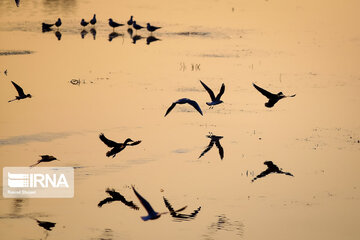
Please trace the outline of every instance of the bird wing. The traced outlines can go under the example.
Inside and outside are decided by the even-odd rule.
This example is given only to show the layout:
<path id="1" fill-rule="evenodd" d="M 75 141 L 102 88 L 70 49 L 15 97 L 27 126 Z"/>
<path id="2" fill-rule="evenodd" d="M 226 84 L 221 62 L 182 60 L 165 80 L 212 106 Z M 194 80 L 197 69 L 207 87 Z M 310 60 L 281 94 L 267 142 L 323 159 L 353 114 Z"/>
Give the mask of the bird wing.
<path id="1" fill-rule="evenodd" d="M 176 214 L 176 213 L 172 206 L 169 202 L 164 196 L 163 198 L 165 205 L 169 211 L 171 215 Z"/>
<path id="2" fill-rule="evenodd" d="M 267 169 L 266 170 L 262 172 L 253 179 L 252 180 L 253 183 L 256 179 L 264 177 L 273 172 L 273 170 L 272 172 L 269 168 Z"/>
<path id="3" fill-rule="evenodd" d="M 214 101 L 215 100 L 215 96 L 212 90 L 204 83 L 200 80 L 200 81 L 202 85 L 209 94 L 212 101 Z"/>
<path id="4" fill-rule="evenodd" d="M 150 215 L 154 214 L 155 212 L 147 200 L 142 197 L 135 189 L 132 185 L 132 188 L 134 192 L 137 197 L 148 213 Z"/>
<path id="5" fill-rule="evenodd" d="M 141 143 L 141 140 L 137 141 L 136 141 L 130 144 L 127 144 L 131 146 L 137 145 Z"/>
<path id="6" fill-rule="evenodd" d="M 12 81 L 11 81 L 14 86 L 15 87 L 17 91 L 19 96 L 25 96 L 23 89 L 18 85 L 14 82 Z"/>
<path id="7" fill-rule="evenodd" d="M 200 107 L 196 101 L 192 100 L 191 101 L 190 99 L 186 102 L 195 108 L 201 115 L 203 115 L 202 111 Z"/>
<path id="8" fill-rule="evenodd" d="M 212 139 L 207 147 L 201 154 L 198 158 L 200 158 L 212 148 L 214 144 L 214 140 L 213 142 Z"/>
<path id="9" fill-rule="evenodd" d="M 106 192 L 112 196 L 113 200 L 114 202 L 114 200 L 118 200 L 120 201 L 127 206 L 131 207 L 133 209 L 137 210 L 140 208 L 131 201 L 127 201 L 123 195 L 122 195 L 118 192 L 113 189 L 107 189 Z"/>
<path id="10" fill-rule="evenodd" d="M 216 145 L 219 151 L 220 158 L 223 159 L 224 155 L 224 151 L 222 146 L 221 145 L 219 140 L 217 140 L 216 142 L 215 140 L 215 145 Z"/>
<path id="11" fill-rule="evenodd" d="M 107 158 L 108 157 L 113 156 L 113 158 L 114 158 L 116 154 L 122 151 L 125 147 L 124 144 L 123 146 L 119 148 L 117 147 L 112 148 L 111 150 L 106 153 Z"/>
<path id="12" fill-rule="evenodd" d="M 114 199 L 110 197 L 104 199 L 98 203 L 98 207 L 102 207 L 104 204 L 109 203 L 114 201 Z"/>
<path id="13" fill-rule="evenodd" d="M 221 97 L 224 93 L 225 89 L 225 87 L 224 83 L 223 83 L 219 92 L 217 96 L 216 95 L 216 100 L 218 100 L 219 101 Z"/>
<path id="14" fill-rule="evenodd" d="M 109 147 L 115 147 L 119 145 L 119 144 L 111 140 L 107 139 L 103 133 L 102 132 L 99 136 L 100 140 Z"/>
<path id="15" fill-rule="evenodd" d="M 273 96 L 277 96 L 274 94 L 269 92 L 253 83 L 253 86 L 261 93 L 268 98 L 270 98 L 268 99 L 275 97 Z"/>
<path id="16" fill-rule="evenodd" d="M 173 102 L 175 103 L 171 103 L 173 104 L 168 108 L 164 117 L 166 117 L 167 113 L 168 115 L 172 109 L 176 106 L 177 102 Z"/>

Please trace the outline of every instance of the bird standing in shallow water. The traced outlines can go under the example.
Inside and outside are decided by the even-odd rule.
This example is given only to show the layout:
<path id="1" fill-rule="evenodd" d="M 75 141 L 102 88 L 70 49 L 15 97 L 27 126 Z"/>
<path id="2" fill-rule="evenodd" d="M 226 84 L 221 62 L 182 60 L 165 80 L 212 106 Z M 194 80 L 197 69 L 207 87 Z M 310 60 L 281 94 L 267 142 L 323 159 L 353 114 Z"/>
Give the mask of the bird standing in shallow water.
<path id="1" fill-rule="evenodd" d="M 83 18 L 80 23 L 82 27 L 83 25 L 84 29 L 89 23 L 90 22 L 86 22 Z"/>
<path id="2" fill-rule="evenodd" d="M 136 23 L 136 21 L 133 21 L 133 27 L 136 31 L 141 29 L 145 27 L 143 27 L 141 26 Z"/>
<path id="3" fill-rule="evenodd" d="M 107 158 L 108 157 L 112 156 L 114 158 L 116 155 L 118 153 L 124 149 L 125 149 L 126 146 L 132 146 L 137 145 L 142 142 L 140 141 L 136 141 L 135 143 L 132 139 L 128 138 L 126 139 L 124 143 L 118 143 L 113 141 L 106 138 L 102 132 L 99 136 L 100 140 L 106 145 L 112 149 L 106 153 Z M 133 143 L 128 143 L 131 142 Z"/>
<path id="4" fill-rule="evenodd" d="M 156 31 L 156 30 L 161 28 L 162 27 L 158 27 L 150 25 L 150 23 L 147 23 L 147 30 L 152 33 L 152 32 Z"/>
<path id="5" fill-rule="evenodd" d="M 42 162 L 50 162 L 55 160 L 59 160 L 53 156 L 49 155 L 40 155 L 41 159 L 39 160 L 38 161 L 38 162 L 30 166 L 31 167 L 33 167 L 41 163 Z"/>
<path id="6" fill-rule="evenodd" d="M 124 196 L 123 196 L 118 192 L 117 192 L 113 189 L 109 189 L 109 187 L 106 191 L 111 197 L 106 198 L 103 200 L 99 202 L 98 207 L 102 207 L 104 204 L 113 202 L 114 201 L 119 201 L 126 205 L 135 210 L 139 210 L 139 207 L 132 202 L 134 201 L 127 201 Z"/>
<path id="7" fill-rule="evenodd" d="M 274 106 L 277 102 L 283 98 L 290 97 L 295 97 L 296 95 L 296 94 L 289 96 L 284 95 L 282 92 L 280 92 L 276 94 L 271 93 L 260 87 L 253 83 L 253 86 L 261 93 L 269 99 L 270 100 L 266 103 L 265 104 L 266 107 L 270 108 Z"/>
<path id="8" fill-rule="evenodd" d="M 173 103 L 172 104 L 167 110 L 167 111 L 164 117 L 166 117 L 176 105 L 177 104 L 186 104 L 186 103 L 191 105 L 192 106 L 202 115 L 203 115 L 203 114 L 197 102 L 193 100 L 187 98 L 183 98 Z"/>
<path id="9" fill-rule="evenodd" d="M 12 81 L 11 81 L 14 86 L 16 89 L 18 93 L 18 97 L 17 95 L 16 98 L 12 100 L 7 101 L 9 102 L 13 102 L 11 101 L 19 100 L 27 98 L 31 98 L 33 96 L 30 94 L 25 94 L 22 88 L 14 82 Z"/>
<path id="10" fill-rule="evenodd" d="M 59 17 L 58 19 L 55 23 L 55 25 L 58 29 L 62 24 L 61 20 Z"/>
<path id="11" fill-rule="evenodd" d="M 122 26 L 125 24 L 121 24 L 113 21 L 112 18 L 109 18 L 109 24 L 113 29 L 114 32 L 115 30 L 115 28 L 118 27 Z"/>
<path id="12" fill-rule="evenodd" d="M 97 21 L 96 18 L 96 14 L 94 14 L 92 19 L 90 20 L 90 24 L 93 25 L 95 25 Z"/>
<path id="13" fill-rule="evenodd" d="M 264 164 L 267 165 L 268 168 L 264 171 L 262 172 L 253 179 L 252 180 L 253 183 L 256 179 L 264 177 L 271 173 L 275 173 L 288 175 L 289 176 L 293 176 L 292 174 L 288 172 L 284 172 L 277 166 L 271 161 L 265 161 Z"/>
<path id="14" fill-rule="evenodd" d="M 131 26 L 133 25 L 133 16 L 131 16 L 129 20 L 127 22 L 128 25 Z"/>
<path id="15" fill-rule="evenodd" d="M 225 86 L 223 82 L 221 88 L 216 98 L 212 90 L 204 83 L 200 80 L 200 81 L 202 85 L 208 93 L 209 94 L 211 98 L 211 102 L 206 102 L 207 105 L 211 107 L 209 108 L 213 108 L 214 105 L 217 105 L 224 102 L 221 100 L 220 99 L 222 95 L 223 95 L 225 90 Z"/>

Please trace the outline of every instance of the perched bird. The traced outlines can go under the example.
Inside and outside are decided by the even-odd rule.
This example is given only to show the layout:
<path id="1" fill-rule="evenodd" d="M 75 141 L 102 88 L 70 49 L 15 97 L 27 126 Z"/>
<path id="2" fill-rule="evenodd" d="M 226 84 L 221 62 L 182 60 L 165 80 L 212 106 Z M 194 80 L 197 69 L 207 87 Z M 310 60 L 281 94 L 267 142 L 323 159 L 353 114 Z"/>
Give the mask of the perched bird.
<path id="1" fill-rule="evenodd" d="M 206 136 L 211 139 L 209 144 L 205 150 L 203 151 L 199 157 L 200 158 L 212 148 L 214 144 L 214 142 L 219 151 L 220 158 L 223 159 L 224 155 L 224 151 L 223 148 L 220 143 L 220 139 L 224 138 L 222 137 L 224 136 L 217 136 L 210 133 L 210 134 Z"/>
<path id="2" fill-rule="evenodd" d="M 61 20 L 59 17 L 58 19 L 55 23 L 55 25 L 58 29 L 62 24 Z"/>
<path id="3" fill-rule="evenodd" d="M 290 96 L 286 96 L 281 92 L 280 92 L 276 94 L 271 93 L 267 91 L 253 83 L 253 86 L 261 93 L 269 99 L 270 100 L 266 103 L 265 104 L 266 107 L 270 108 L 274 106 L 280 99 L 288 97 L 293 97 L 297 95 L 295 94 Z"/>
<path id="4" fill-rule="evenodd" d="M 38 162 L 30 166 L 31 167 L 33 167 L 41 163 L 42 162 L 50 162 L 55 160 L 59 160 L 53 156 L 49 155 L 40 155 L 41 159 L 39 160 L 38 161 Z"/>
<path id="5" fill-rule="evenodd" d="M 51 231 L 54 226 L 55 228 L 56 223 L 44 221 L 42 221 L 35 219 L 40 227 L 41 227 L 47 230 L 47 231 Z"/>
<path id="6" fill-rule="evenodd" d="M 83 25 L 84 29 L 89 23 L 90 22 L 86 22 L 83 18 L 80 23 L 82 27 Z"/>
<path id="7" fill-rule="evenodd" d="M 133 185 L 132 188 L 135 194 L 143 206 L 146 210 L 148 214 L 147 216 L 142 216 L 141 218 L 143 221 L 152 220 L 159 218 L 162 214 L 166 214 L 168 212 L 160 213 L 159 213 L 155 211 L 154 210 L 147 200 L 142 197 L 135 189 Z"/>
<path id="8" fill-rule="evenodd" d="M 133 27 L 135 30 L 139 30 L 143 28 L 145 28 L 141 26 L 136 23 L 136 21 L 133 21 Z"/>
<path id="9" fill-rule="evenodd" d="M 265 161 L 264 164 L 267 165 L 268 168 L 264 171 L 262 172 L 253 179 L 252 180 L 253 183 L 256 179 L 264 177 L 271 173 L 275 173 L 288 175 L 289 176 L 293 176 L 292 174 L 288 172 L 284 172 L 277 166 L 271 161 Z"/>
<path id="10" fill-rule="evenodd" d="M 42 26 L 42 30 L 43 32 L 50 31 L 51 31 L 51 27 L 55 25 L 56 24 L 52 24 L 44 23 L 43 21 Z"/>
<path id="11" fill-rule="evenodd" d="M 16 89 L 18 93 L 18 97 L 17 95 L 16 98 L 12 100 L 7 101 L 9 102 L 13 102 L 11 101 L 19 100 L 27 98 L 31 98 L 33 96 L 30 94 L 25 94 L 22 88 L 14 82 L 12 81 L 11 81 L 14 86 Z"/>
<path id="12" fill-rule="evenodd" d="M 219 104 L 224 102 L 221 100 L 220 99 L 222 95 L 223 95 L 225 90 L 225 86 L 224 83 L 223 83 L 219 92 L 216 98 L 212 90 L 204 83 L 200 80 L 200 81 L 202 85 L 209 94 L 211 99 L 211 102 L 206 102 L 207 105 L 211 107 L 215 106 L 213 105 L 217 105 Z"/>
<path id="13" fill-rule="evenodd" d="M 153 36 L 148 36 L 150 37 L 147 37 L 146 41 L 147 45 L 148 45 L 153 42 L 160 40 L 162 39 L 159 39 Z"/>
<path id="14" fill-rule="evenodd" d="M 163 198 L 165 205 L 169 211 L 171 216 L 175 218 L 184 219 L 188 219 L 195 218 L 195 217 L 199 212 L 201 210 L 201 206 L 194 210 L 192 213 L 188 214 L 184 214 L 178 213 L 178 212 L 182 211 L 188 207 L 186 206 L 175 211 L 172 206 L 169 202 L 164 196 Z"/>
<path id="15" fill-rule="evenodd" d="M 139 207 L 132 202 L 134 201 L 127 201 L 124 196 L 123 196 L 118 192 L 117 192 L 113 189 L 109 189 L 109 187 L 106 191 L 111 197 L 106 198 L 98 203 L 98 207 L 102 207 L 105 204 L 110 203 L 114 201 L 119 201 L 126 205 L 135 210 L 139 210 Z"/>
<path id="16" fill-rule="evenodd" d="M 133 16 L 131 16 L 129 20 L 127 22 L 128 25 L 131 26 L 133 25 Z"/>
<path id="17" fill-rule="evenodd" d="M 106 145 L 110 148 L 113 148 L 105 154 L 108 157 L 112 156 L 114 158 L 116 155 L 118 153 L 124 149 L 125 149 L 126 146 L 132 146 L 137 145 L 142 142 L 140 141 L 136 141 L 135 143 L 132 139 L 128 138 L 126 139 L 124 143 L 118 143 L 113 141 L 106 138 L 102 132 L 99 136 L 100 140 Z M 131 143 L 128 142 L 133 142 Z"/>
<path id="18" fill-rule="evenodd" d="M 125 25 L 123 24 L 121 24 L 113 21 L 112 18 L 109 18 L 109 25 L 113 28 L 113 32 L 117 26 L 118 27 Z"/>
<path id="19" fill-rule="evenodd" d="M 203 115 L 202 111 L 199 106 L 197 102 L 193 100 L 186 98 L 182 98 L 175 102 L 168 108 L 164 117 L 169 114 L 172 109 L 177 105 L 175 104 L 185 104 L 187 103 L 194 107 L 201 115 Z"/>
<path id="20" fill-rule="evenodd" d="M 147 30 L 152 33 L 152 32 L 156 31 L 156 30 L 161 28 L 162 27 L 158 27 L 150 25 L 150 23 L 147 23 Z"/>
<path id="21" fill-rule="evenodd" d="M 97 21 L 96 18 L 96 14 L 94 14 L 92 19 L 90 20 L 90 24 L 93 25 L 95 25 Z"/>

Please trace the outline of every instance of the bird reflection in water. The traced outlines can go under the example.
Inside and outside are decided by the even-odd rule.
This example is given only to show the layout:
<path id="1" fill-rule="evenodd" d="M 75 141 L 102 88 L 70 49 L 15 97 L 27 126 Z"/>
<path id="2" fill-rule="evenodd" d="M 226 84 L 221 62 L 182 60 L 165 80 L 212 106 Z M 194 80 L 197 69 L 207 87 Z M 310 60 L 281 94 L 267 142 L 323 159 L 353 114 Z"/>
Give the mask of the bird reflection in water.
<path id="1" fill-rule="evenodd" d="M 161 40 L 162 39 L 157 38 L 153 36 L 150 36 L 146 38 L 146 44 L 149 45 L 150 45 L 150 43 Z"/>
<path id="2" fill-rule="evenodd" d="M 88 31 L 84 29 L 80 32 L 81 35 L 81 37 L 83 40 L 88 33 Z"/>
<path id="3" fill-rule="evenodd" d="M 128 28 L 127 31 L 131 39 L 133 36 L 133 29 L 132 28 Z"/>
<path id="4" fill-rule="evenodd" d="M 134 44 L 136 44 L 137 41 L 143 38 L 143 37 L 139 35 L 136 35 L 132 37 L 133 43 Z"/>
<path id="5" fill-rule="evenodd" d="M 244 232 L 244 224 L 239 221 L 233 221 L 227 217 L 226 217 L 225 213 L 221 215 L 217 216 L 217 220 L 213 223 L 208 226 L 208 232 L 203 236 L 207 239 L 214 239 L 215 235 L 220 231 L 233 232 L 239 237 L 242 237 Z"/>
<path id="6" fill-rule="evenodd" d="M 218 136 L 211 134 L 213 133 L 208 133 L 210 134 L 206 136 L 206 137 L 210 138 L 210 142 L 206 149 L 203 151 L 199 157 L 200 158 L 212 148 L 214 144 L 215 144 L 219 151 L 219 155 L 222 160 L 224 156 L 224 152 L 223 148 L 220 143 L 220 139 L 224 138 L 222 137 L 224 136 Z"/>
<path id="7" fill-rule="evenodd" d="M 94 40 L 96 40 L 96 35 L 97 33 L 95 28 L 91 28 L 90 31 L 91 35 L 92 33 L 93 39 Z"/>
<path id="8" fill-rule="evenodd" d="M 55 34 L 56 37 L 60 42 L 62 35 L 60 31 L 56 31 Z"/>
<path id="9" fill-rule="evenodd" d="M 18 8 L 20 4 L 20 0 L 15 0 L 16 5 Z"/>
<path id="10" fill-rule="evenodd" d="M 264 171 L 262 172 L 253 179 L 252 180 L 253 183 L 256 179 L 264 177 L 272 173 L 284 174 L 290 176 L 294 176 L 291 173 L 282 171 L 282 169 L 281 169 L 277 166 L 271 161 L 265 161 L 264 164 L 267 165 L 268 168 Z"/>
<path id="11" fill-rule="evenodd" d="M 171 216 L 176 219 L 187 220 L 189 220 L 194 219 L 201 209 L 201 206 L 196 209 L 191 213 L 190 214 L 186 214 L 178 213 L 186 209 L 188 207 L 186 206 L 181 208 L 175 211 L 174 209 L 168 200 L 164 197 L 163 198 L 165 205 L 169 211 Z"/>
<path id="12" fill-rule="evenodd" d="M 121 36 L 123 37 L 125 35 L 115 32 L 111 32 L 108 37 L 108 40 L 111 42 L 113 39 L 118 37 Z"/>
<path id="13" fill-rule="evenodd" d="M 109 189 L 109 187 L 106 191 L 111 197 L 106 198 L 101 201 L 98 203 L 98 207 L 102 207 L 105 204 L 110 203 L 115 201 L 119 201 L 126 205 L 127 206 L 135 210 L 139 210 L 139 207 L 132 202 L 134 201 L 127 201 L 124 196 L 120 194 L 121 193 L 115 191 L 114 189 Z"/>

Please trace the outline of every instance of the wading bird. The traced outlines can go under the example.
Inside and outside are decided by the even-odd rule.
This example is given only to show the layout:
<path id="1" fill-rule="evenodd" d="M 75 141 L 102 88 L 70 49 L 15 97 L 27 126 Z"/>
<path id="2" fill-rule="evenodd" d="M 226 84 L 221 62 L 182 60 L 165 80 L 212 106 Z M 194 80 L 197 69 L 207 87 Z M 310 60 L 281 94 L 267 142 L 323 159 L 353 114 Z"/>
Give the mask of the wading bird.
<path id="1" fill-rule="evenodd" d="M 195 218 L 195 217 L 199 212 L 201 210 L 201 206 L 194 210 L 192 213 L 188 214 L 184 214 L 178 213 L 178 212 L 182 211 L 188 207 L 186 206 L 175 211 L 172 206 L 169 202 L 164 196 L 163 198 L 165 205 L 169 211 L 171 216 L 175 218 L 184 219 L 190 219 Z"/>
<path id="2" fill-rule="evenodd" d="M 89 23 L 90 22 L 86 22 L 83 18 L 80 23 L 82 27 L 83 25 L 84 29 Z"/>
<path id="3" fill-rule="evenodd" d="M 292 97 L 296 96 L 296 94 L 288 96 L 285 95 L 281 92 L 280 92 L 276 94 L 271 93 L 267 91 L 253 83 L 253 86 L 261 93 L 270 100 L 266 103 L 265 104 L 266 107 L 270 108 L 274 106 L 280 99 L 288 97 Z"/>
<path id="4" fill-rule="evenodd" d="M 112 156 L 114 158 L 116 155 L 118 153 L 124 149 L 125 149 L 126 146 L 132 146 L 137 145 L 142 142 L 140 141 L 135 141 L 135 143 L 132 139 L 128 138 L 126 139 L 124 143 L 118 143 L 113 141 L 106 138 L 102 132 L 99 136 L 100 140 L 106 145 L 110 148 L 113 148 L 105 154 L 108 157 Z M 133 143 L 128 143 L 131 142 Z"/>
<path id="5" fill-rule="evenodd" d="M 293 176 L 292 174 L 288 172 L 284 172 L 277 166 L 271 161 L 265 161 L 264 164 L 267 165 L 268 168 L 264 171 L 262 172 L 253 179 L 252 180 L 253 183 L 256 179 L 264 177 L 268 175 L 269 174 L 273 173 L 284 174 L 289 176 Z"/>
<path id="6" fill-rule="evenodd" d="M 186 103 L 191 105 L 192 106 L 202 115 L 203 115 L 202 111 L 199 106 L 197 102 L 193 100 L 186 98 L 182 98 L 175 102 L 168 108 L 164 117 L 169 114 L 172 109 L 177 105 L 175 104 L 186 104 Z"/>
<path id="7" fill-rule="evenodd" d="M 95 25 L 97 21 L 96 18 L 96 14 L 94 14 L 92 19 L 90 20 L 90 24 L 93 25 Z"/>
<path id="8" fill-rule="evenodd" d="M 43 21 L 42 26 L 42 31 L 44 32 L 51 31 L 51 27 L 55 25 L 58 29 L 60 27 L 62 23 L 60 18 L 58 18 L 58 20 L 53 24 L 44 23 Z"/>
<path id="9" fill-rule="evenodd" d="M 125 24 L 121 24 L 113 21 L 112 18 L 109 18 L 109 24 L 113 29 L 114 32 L 115 30 L 115 28 L 118 27 L 122 26 Z"/>
<path id="10" fill-rule="evenodd" d="M 133 25 L 133 16 L 131 16 L 129 20 L 127 22 L 128 25 L 131 26 Z"/>
<path id="11" fill-rule="evenodd" d="M 109 187 L 106 191 L 111 197 L 106 198 L 98 203 L 98 207 L 102 207 L 105 204 L 110 203 L 114 201 L 119 201 L 126 205 L 135 210 L 139 210 L 139 207 L 132 202 L 134 201 L 127 201 L 124 196 L 120 194 L 121 193 L 115 191 L 114 189 L 109 189 Z"/>
<path id="12" fill-rule="evenodd" d="M 133 27 L 136 31 L 141 29 L 145 27 L 143 27 L 141 26 L 136 23 L 136 21 L 133 21 Z"/>
<path id="13" fill-rule="evenodd" d="M 41 159 L 39 160 L 38 161 L 38 162 L 30 166 L 31 167 L 33 167 L 41 163 L 42 162 L 50 162 L 55 160 L 59 160 L 58 159 L 51 155 L 40 155 Z"/>
<path id="14" fill-rule="evenodd" d="M 223 148 L 220 143 L 220 139 L 224 138 L 222 137 L 224 136 L 217 136 L 210 133 L 210 134 L 206 136 L 211 139 L 209 144 L 205 150 L 203 151 L 199 157 L 200 158 L 212 148 L 214 144 L 214 142 L 219 151 L 220 158 L 223 159 L 224 155 L 224 151 Z"/>
<path id="15" fill-rule="evenodd" d="M 9 102 L 13 102 L 11 101 L 19 100 L 27 98 L 31 98 L 33 96 L 30 94 L 25 94 L 22 88 L 14 82 L 12 81 L 11 81 L 14 86 L 16 89 L 18 93 L 18 97 L 17 95 L 16 98 L 12 100 L 7 101 Z"/>
<path id="16" fill-rule="evenodd" d="M 152 32 L 156 31 L 156 30 L 161 28 L 162 27 L 158 27 L 150 25 L 150 23 L 147 23 L 147 30 L 152 33 Z"/>
<path id="17" fill-rule="evenodd" d="M 220 99 L 222 95 L 223 95 L 225 90 L 225 86 L 223 82 L 221 88 L 216 98 L 212 90 L 204 83 L 200 80 L 200 81 L 202 85 L 208 93 L 210 95 L 211 101 L 212 102 L 206 102 L 206 104 L 212 108 L 214 105 L 218 105 L 219 104 L 224 102 L 221 100 Z"/>

